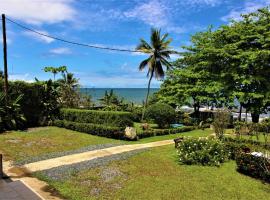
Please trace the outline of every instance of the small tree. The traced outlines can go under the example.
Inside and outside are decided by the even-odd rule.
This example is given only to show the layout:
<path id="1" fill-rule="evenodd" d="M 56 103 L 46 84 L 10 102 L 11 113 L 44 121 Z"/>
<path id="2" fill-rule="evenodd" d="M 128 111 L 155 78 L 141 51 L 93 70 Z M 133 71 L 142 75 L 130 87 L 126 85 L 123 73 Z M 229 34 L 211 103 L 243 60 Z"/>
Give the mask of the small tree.
<path id="1" fill-rule="evenodd" d="M 169 125 L 175 121 L 176 114 L 175 111 L 170 105 L 162 103 L 155 103 L 157 104 L 150 105 L 146 110 L 145 115 L 147 119 L 151 119 L 152 120 L 157 124 L 158 124 L 159 128 L 162 128 L 169 127 Z"/>
<path id="2" fill-rule="evenodd" d="M 217 138 L 221 140 L 224 138 L 225 131 L 229 124 L 230 120 L 230 112 L 228 110 L 218 109 L 214 114 L 214 120 L 213 124 L 215 133 Z"/>

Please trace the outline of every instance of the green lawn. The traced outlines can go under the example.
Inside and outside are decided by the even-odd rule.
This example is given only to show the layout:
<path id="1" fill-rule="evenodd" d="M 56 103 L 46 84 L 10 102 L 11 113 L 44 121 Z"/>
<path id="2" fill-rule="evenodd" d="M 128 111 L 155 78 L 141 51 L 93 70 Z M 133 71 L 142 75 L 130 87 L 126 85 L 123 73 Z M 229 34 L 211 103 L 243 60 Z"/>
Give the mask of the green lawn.
<path id="1" fill-rule="evenodd" d="M 48 153 L 65 151 L 78 149 L 85 146 L 98 144 L 115 143 L 122 143 L 121 141 L 102 137 L 95 136 L 65 129 L 61 128 L 53 127 L 43 127 L 41 128 L 37 128 L 33 130 L 29 131 L 14 131 L 2 134 L 0 134 L 0 152 L 4 153 L 4 158 L 14 160 L 22 160 L 28 157 L 41 155 Z"/>
<path id="2" fill-rule="evenodd" d="M 142 199 L 147 200 L 158 199 L 169 200 L 173 199 L 190 200 L 204 200 L 237 199 L 250 200 L 259 199 L 270 200 L 270 185 L 259 181 L 239 173 L 235 170 L 235 163 L 232 161 L 224 164 L 220 167 L 214 167 L 192 166 L 180 165 L 177 160 L 176 152 L 172 144 L 171 146 L 158 147 L 136 155 L 126 160 L 118 161 L 114 161 L 104 166 L 83 171 L 72 174 L 70 178 L 65 181 L 59 182 L 47 179 L 48 183 L 58 191 L 65 197 L 72 200 L 109 199 Z"/>
<path id="3" fill-rule="evenodd" d="M 71 150 L 75 150 L 86 146 L 100 144 L 130 144 L 143 143 L 163 140 L 172 139 L 182 136 L 206 136 L 213 132 L 209 130 L 197 130 L 176 134 L 171 135 L 159 136 L 149 138 L 145 138 L 138 141 L 124 141 L 95 136 L 66 129 L 62 128 L 52 127 L 44 127 L 40 128 L 37 128 L 30 131 L 14 131 L 2 134 L 0 134 L 0 153 L 3 153 L 5 160 L 13 160 L 18 161 L 26 159 L 29 157 L 33 157 L 56 152 L 62 152 Z"/>

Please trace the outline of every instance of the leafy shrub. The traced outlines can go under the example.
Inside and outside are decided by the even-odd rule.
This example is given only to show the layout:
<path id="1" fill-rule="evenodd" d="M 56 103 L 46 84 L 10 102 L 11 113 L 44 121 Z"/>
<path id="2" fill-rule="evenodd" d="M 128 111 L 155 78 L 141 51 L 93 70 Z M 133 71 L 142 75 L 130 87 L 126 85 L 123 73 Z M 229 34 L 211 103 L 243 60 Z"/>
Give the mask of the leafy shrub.
<path id="1" fill-rule="evenodd" d="M 200 138 L 199 139 L 195 138 L 186 138 L 181 142 L 179 143 L 177 148 L 178 150 L 179 159 L 181 163 L 190 165 L 194 164 L 201 165 L 220 166 L 220 164 L 226 161 L 229 157 L 229 152 L 225 151 L 224 144 L 218 140 L 214 139 Z"/>
<path id="2" fill-rule="evenodd" d="M 189 115 L 189 113 L 184 113 L 183 116 L 183 124 L 187 126 L 189 126 L 193 125 L 192 120 L 192 119 Z"/>
<path id="3" fill-rule="evenodd" d="M 172 123 L 175 121 L 176 114 L 175 111 L 170 105 L 162 103 L 157 103 L 152 105 L 151 105 L 147 108 L 145 112 L 145 116 L 147 119 L 151 119 L 161 128 L 167 127 Z"/>
<path id="4" fill-rule="evenodd" d="M 54 116 L 58 114 L 58 106 L 57 97 L 54 84 L 52 81 L 42 82 L 29 83 L 22 81 L 9 81 L 9 98 L 11 101 L 15 101 L 19 95 L 23 94 L 21 101 L 20 99 L 21 110 L 27 121 L 23 123 L 25 127 L 38 126 L 43 122 L 54 117 Z M 0 88 L 4 87 L 3 86 L 3 81 L 0 80 Z"/>
<path id="5" fill-rule="evenodd" d="M 266 181 L 270 183 L 270 159 L 268 158 L 256 156 L 253 155 L 248 153 L 241 153 L 236 156 L 236 160 L 237 166 L 238 171 L 244 174 L 257 178 L 259 178 Z"/>
<path id="6" fill-rule="evenodd" d="M 107 126 L 98 124 L 84 123 L 73 122 L 64 120 L 55 120 L 53 124 L 58 127 L 61 127 L 77 131 L 92 134 L 90 135 L 94 135 L 101 136 L 111 138 L 120 139 L 124 138 L 124 129 L 119 127 Z"/>
<path id="7" fill-rule="evenodd" d="M 25 126 L 26 119 L 25 118 L 21 111 L 20 100 L 22 99 L 22 95 L 19 95 L 14 101 L 8 100 L 7 104 L 6 106 L 5 99 L 5 95 L 2 93 L 0 93 L 0 132 L 3 132 L 4 130 L 23 129 Z"/>
<path id="8" fill-rule="evenodd" d="M 74 122 L 83 123 L 102 124 L 110 126 L 121 127 L 131 126 L 133 125 L 133 121 L 132 120 L 133 116 L 132 113 L 127 112 L 109 111 L 86 110 L 76 109 L 61 109 L 60 112 L 60 119 Z"/>
<path id="9" fill-rule="evenodd" d="M 165 135 L 174 134 L 178 133 L 191 131 L 195 129 L 195 127 L 191 126 L 188 126 L 184 127 L 169 129 L 151 129 L 143 131 L 142 132 L 138 134 L 139 138 L 144 138 L 148 137 L 157 136 Z"/>
<path id="10" fill-rule="evenodd" d="M 214 120 L 212 124 L 213 124 L 215 133 L 217 137 L 217 138 L 222 139 L 224 138 L 225 131 L 229 124 L 230 120 L 230 113 L 228 111 L 224 110 L 217 110 L 214 114 Z"/>
<path id="11" fill-rule="evenodd" d="M 229 154 L 230 155 L 229 159 L 235 160 L 236 157 L 239 153 L 244 152 L 249 152 L 251 146 L 247 144 L 243 143 L 236 142 L 230 141 L 231 142 L 227 141 L 225 143 L 224 141 L 225 149 Z"/>

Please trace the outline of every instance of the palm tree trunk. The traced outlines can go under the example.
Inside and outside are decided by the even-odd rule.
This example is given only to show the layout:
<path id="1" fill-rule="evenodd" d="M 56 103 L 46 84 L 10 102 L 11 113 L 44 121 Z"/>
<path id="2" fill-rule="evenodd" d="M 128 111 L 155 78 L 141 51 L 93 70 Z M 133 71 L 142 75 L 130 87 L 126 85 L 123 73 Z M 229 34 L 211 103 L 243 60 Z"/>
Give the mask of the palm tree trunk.
<path id="1" fill-rule="evenodd" d="M 148 99 L 150 91 L 151 79 L 152 81 L 154 71 L 152 71 L 150 75 L 150 77 L 148 83 L 148 88 L 145 102 L 143 111 L 141 121 L 143 121 L 146 108 L 148 103 Z"/>

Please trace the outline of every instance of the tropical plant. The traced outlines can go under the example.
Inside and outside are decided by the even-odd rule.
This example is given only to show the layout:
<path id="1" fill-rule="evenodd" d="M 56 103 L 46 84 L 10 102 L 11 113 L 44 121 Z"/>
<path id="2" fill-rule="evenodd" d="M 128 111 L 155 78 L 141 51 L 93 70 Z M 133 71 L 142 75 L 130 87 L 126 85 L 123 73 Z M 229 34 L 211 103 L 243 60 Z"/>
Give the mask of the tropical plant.
<path id="1" fill-rule="evenodd" d="M 74 89 L 78 87 L 79 86 L 78 81 L 79 83 L 79 79 L 75 78 L 73 73 L 66 72 L 68 73 L 63 73 L 62 75 L 62 79 L 59 79 L 59 81 L 62 85 L 71 89 Z"/>
<path id="2" fill-rule="evenodd" d="M 59 82 L 60 87 L 59 91 L 60 95 L 60 101 L 63 107 L 78 107 L 80 102 L 80 95 L 78 90 L 79 88 L 79 86 L 78 81 L 80 81 L 73 76 L 75 75 L 66 71 L 62 73 L 62 79 L 60 79 L 56 82 Z"/>
<path id="3" fill-rule="evenodd" d="M 151 83 L 153 76 L 157 79 L 163 79 L 165 74 L 162 66 L 166 66 L 168 70 L 171 66 L 171 63 L 167 60 L 170 59 L 170 55 L 176 53 L 176 52 L 172 50 L 170 46 L 169 46 L 172 40 L 173 39 L 168 39 L 168 33 L 161 35 L 161 30 L 159 29 L 152 29 L 151 31 L 151 35 L 150 44 L 148 43 L 143 39 L 141 39 L 139 44 L 136 49 L 137 50 L 141 52 L 149 55 L 149 57 L 141 62 L 139 66 L 140 71 L 144 69 L 145 69 L 147 65 L 148 67 L 147 77 L 149 77 L 147 94 L 146 97 L 144 106 L 144 110 L 142 116 L 142 120 L 144 116 L 145 108 L 147 107 L 150 88 Z"/>
<path id="4" fill-rule="evenodd" d="M 101 104 L 102 105 L 106 107 L 111 107 L 120 106 L 123 102 L 114 92 L 112 89 L 108 92 L 106 89 L 104 96 L 101 98 L 99 100 Z"/>
<path id="5" fill-rule="evenodd" d="M 49 72 L 53 73 L 54 79 L 55 81 L 55 75 L 56 77 L 57 73 L 61 72 L 62 74 L 67 71 L 67 67 L 65 66 L 62 66 L 58 67 L 45 67 L 44 70 L 45 72 Z"/>
<path id="6" fill-rule="evenodd" d="M 26 121 L 25 117 L 24 116 L 21 111 L 21 107 L 19 103 L 22 98 L 23 95 L 19 95 L 14 101 L 8 101 L 8 102 L 7 106 L 4 102 L 5 96 L 3 93 L 0 93 L 0 132 L 4 130 L 20 129 L 24 128 L 24 124 Z"/>

